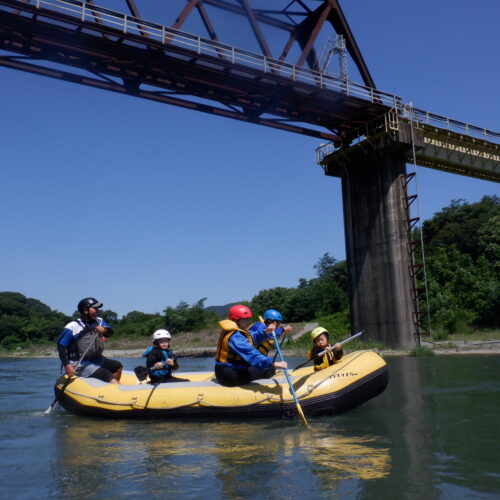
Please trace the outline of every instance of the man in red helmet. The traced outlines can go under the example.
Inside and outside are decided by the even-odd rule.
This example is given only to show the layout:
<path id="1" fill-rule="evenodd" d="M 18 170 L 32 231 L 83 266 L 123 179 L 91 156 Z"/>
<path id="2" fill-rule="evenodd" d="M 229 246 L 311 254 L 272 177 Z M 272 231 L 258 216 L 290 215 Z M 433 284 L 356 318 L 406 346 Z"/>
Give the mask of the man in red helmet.
<path id="1" fill-rule="evenodd" d="M 252 311 L 246 306 L 239 304 L 229 308 L 229 319 L 218 322 L 222 329 L 217 346 L 215 372 L 216 378 L 222 385 L 229 386 L 243 385 L 257 379 L 271 378 L 275 373 L 276 368 L 287 368 L 287 362 L 278 361 L 273 363 L 272 359 L 259 352 L 256 348 L 275 328 L 274 324 L 268 325 L 265 329 L 249 332 L 248 329 L 252 323 Z"/>

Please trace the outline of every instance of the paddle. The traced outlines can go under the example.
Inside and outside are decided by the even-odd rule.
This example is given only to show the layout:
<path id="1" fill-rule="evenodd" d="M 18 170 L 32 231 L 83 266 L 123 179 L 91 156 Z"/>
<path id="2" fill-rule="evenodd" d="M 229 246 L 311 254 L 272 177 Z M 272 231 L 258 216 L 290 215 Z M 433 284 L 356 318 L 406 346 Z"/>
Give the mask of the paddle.
<path id="1" fill-rule="evenodd" d="M 59 393 L 49 407 L 44 413 L 49 414 L 57 406 L 59 399 L 67 386 L 73 378 L 68 376 L 67 380 L 63 385 Z M 96 330 L 94 335 L 89 343 L 87 347 L 75 366 L 75 373 L 83 359 L 90 347 L 94 342 L 99 332 Z"/>
<path id="2" fill-rule="evenodd" d="M 286 332 L 284 330 L 281 335 L 282 335 L 282 337 L 280 343 L 280 347 L 282 346 L 285 340 L 286 336 Z M 262 316 L 259 316 L 259 321 L 265 325 L 265 321 Z M 278 354 L 278 353 L 277 349 L 276 352 L 273 358 L 273 364 Z"/>
<path id="3" fill-rule="evenodd" d="M 138 380 L 141 382 L 145 380 L 150 372 L 156 370 L 154 367 L 147 368 L 143 366 L 136 366 L 138 367 L 134 368 L 134 372 Z M 168 359 L 173 359 L 175 363 L 176 357 L 174 353 L 173 357 Z M 168 363 L 165 361 L 161 363 L 164 367 Z"/>
<path id="4" fill-rule="evenodd" d="M 292 370 L 293 371 L 294 371 L 306 365 L 310 362 L 322 356 L 328 352 L 326 349 L 317 354 L 313 357 L 309 359 L 305 362 L 299 365 Z M 366 329 L 365 329 L 342 341 L 338 344 L 342 345 L 358 337 L 367 331 Z"/>
<path id="5" fill-rule="evenodd" d="M 150 372 L 151 372 L 151 369 L 143 366 L 136 366 L 138 367 L 134 368 L 134 372 L 138 380 L 141 382 L 145 380 Z"/>
<path id="6" fill-rule="evenodd" d="M 281 348 L 285 340 L 286 336 L 286 332 L 282 332 L 282 339 L 281 339 L 279 347 Z M 278 354 L 278 350 L 276 350 L 276 352 L 273 358 L 273 364 Z"/>
<path id="7" fill-rule="evenodd" d="M 289 385 L 290 391 L 292 393 L 297 409 L 301 421 L 306 427 L 308 424 L 297 397 L 289 374 L 287 369 L 283 369 Z M 279 358 L 283 363 L 284 359 L 281 350 L 281 348 L 276 336 L 276 335 L 273 329 L 272 333 Z"/>

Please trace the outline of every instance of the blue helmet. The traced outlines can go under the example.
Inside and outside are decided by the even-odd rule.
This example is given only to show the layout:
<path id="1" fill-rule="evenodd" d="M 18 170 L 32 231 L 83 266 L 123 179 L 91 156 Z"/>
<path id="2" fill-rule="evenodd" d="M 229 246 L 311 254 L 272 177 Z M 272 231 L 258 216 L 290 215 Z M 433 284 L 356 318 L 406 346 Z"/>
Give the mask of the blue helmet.
<path id="1" fill-rule="evenodd" d="M 280 312 L 274 309 L 269 309 L 264 312 L 264 320 L 268 319 L 277 321 L 282 322 L 283 320 L 282 316 Z"/>

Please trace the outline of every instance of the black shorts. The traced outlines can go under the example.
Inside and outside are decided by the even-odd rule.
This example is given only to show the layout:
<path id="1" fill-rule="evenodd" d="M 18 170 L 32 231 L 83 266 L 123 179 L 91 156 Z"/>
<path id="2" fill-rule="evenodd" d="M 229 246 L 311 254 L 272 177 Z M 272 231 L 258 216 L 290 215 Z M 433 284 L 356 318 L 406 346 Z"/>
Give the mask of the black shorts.
<path id="1" fill-rule="evenodd" d="M 149 383 L 155 385 L 161 383 L 185 382 L 190 382 L 190 380 L 186 378 L 182 378 L 173 376 L 167 377 L 158 377 L 150 376 L 150 380 Z"/>
<path id="2" fill-rule="evenodd" d="M 244 385 L 254 380 L 271 378 L 275 373 L 275 369 L 273 365 L 266 369 L 261 369 L 251 366 L 241 369 L 235 369 L 229 366 L 216 365 L 215 370 L 215 375 L 217 379 L 222 385 L 231 387 Z"/>
<path id="3" fill-rule="evenodd" d="M 106 358 L 105 360 L 100 363 L 100 367 L 91 374 L 91 377 L 99 379 L 105 382 L 110 382 L 112 378 L 112 374 L 116 373 L 120 369 L 124 366 L 118 361 Z"/>

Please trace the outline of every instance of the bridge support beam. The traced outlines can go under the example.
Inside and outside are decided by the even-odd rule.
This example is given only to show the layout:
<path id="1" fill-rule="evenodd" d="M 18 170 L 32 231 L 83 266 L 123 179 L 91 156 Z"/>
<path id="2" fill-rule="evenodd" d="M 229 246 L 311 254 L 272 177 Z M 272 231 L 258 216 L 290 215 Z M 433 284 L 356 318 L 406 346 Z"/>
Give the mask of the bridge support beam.
<path id="1" fill-rule="evenodd" d="M 326 175 L 341 177 L 342 184 L 347 262 L 348 270 L 351 325 L 353 331 L 368 329 L 367 339 L 381 342 L 391 347 L 411 347 L 415 345 L 416 330 L 413 319 L 413 307 L 411 291 L 415 286 L 409 271 L 411 256 L 408 250 L 407 216 L 402 202 L 406 195 L 405 183 L 400 181 L 406 172 L 405 157 L 411 148 L 411 137 L 408 129 L 401 129 L 396 135 L 383 133 L 376 137 L 370 137 L 358 144 L 326 156 L 322 162 Z"/>

